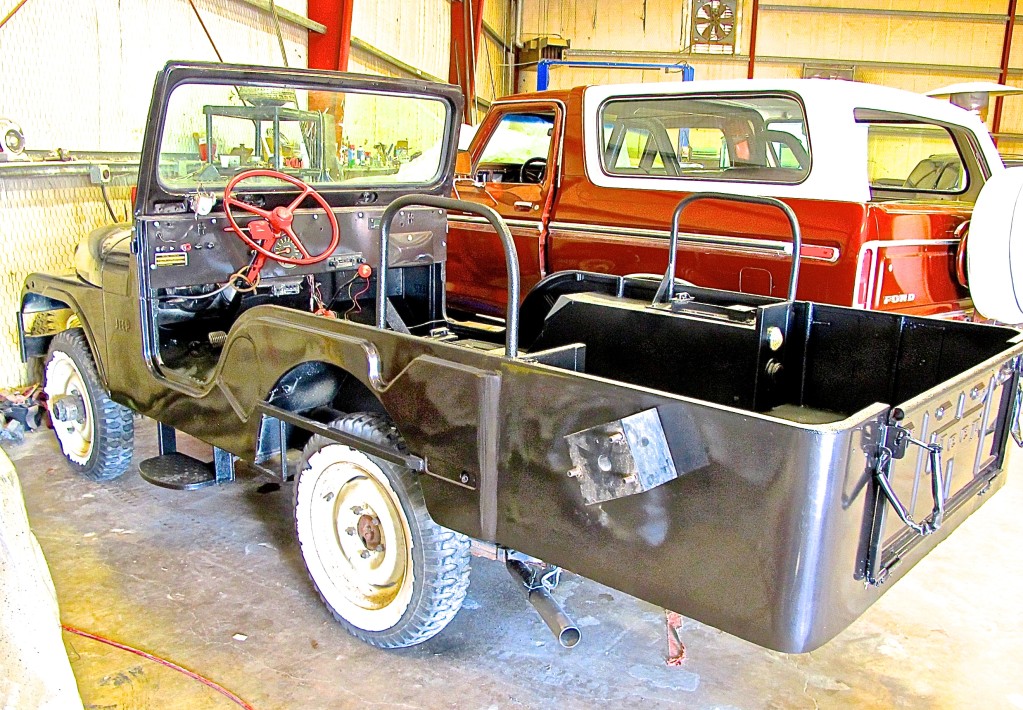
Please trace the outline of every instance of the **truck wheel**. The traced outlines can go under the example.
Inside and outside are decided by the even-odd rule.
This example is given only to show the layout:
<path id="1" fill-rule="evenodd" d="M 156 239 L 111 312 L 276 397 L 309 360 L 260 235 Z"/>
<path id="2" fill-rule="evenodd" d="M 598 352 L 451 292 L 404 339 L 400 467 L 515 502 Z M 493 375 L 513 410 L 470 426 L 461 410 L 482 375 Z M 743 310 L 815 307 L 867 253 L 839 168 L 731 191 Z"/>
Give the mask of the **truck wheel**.
<path id="1" fill-rule="evenodd" d="M 53 427 L 62 451 L 74 469 L 89 479 L 100 481 L 113 479 L 125 473 L 131 462 L 133 447 L 133 416 L 131 410 L 111 400 L 100 379 L 86 339 L 80 328 L 61 331 L 53 337 L 46 359 L 44 373 L 44 391 L 47 396 Z"/>
<path id="2" fill-rule="evenodd" d="M 295 513 L 298 541 L 308 572 L 319 595 L 334 616 L 352 635 L 380 648 L 406 647 L 426 641 L 445 628 L 460 608 L 469 585 L 469 538 L 435 524 L 428 513 L 416 474 L 406 468 L 363 453 L 320 436 L 313 436 L 306 447 L 304 464 L 295 482 Z M 352 414 L 333 422 L 332 427 L 404 453 L 405 446 L 387 418 L 376 414 Z"/>

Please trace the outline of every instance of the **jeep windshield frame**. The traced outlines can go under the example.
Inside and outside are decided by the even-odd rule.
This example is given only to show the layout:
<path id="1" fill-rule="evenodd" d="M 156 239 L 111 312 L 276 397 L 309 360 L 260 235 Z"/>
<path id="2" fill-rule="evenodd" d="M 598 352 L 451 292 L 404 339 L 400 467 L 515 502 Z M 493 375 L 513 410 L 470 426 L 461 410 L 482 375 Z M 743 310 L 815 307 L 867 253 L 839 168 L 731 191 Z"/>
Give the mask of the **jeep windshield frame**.
<path id="1" fill-rule="evenodd" d="M 246 167 L 276 169 L 305 179 L 333 207 L 390 202 L 396 196 L 411 193 L 445 195 L 451 191 L 456 146 L 455 135 L 463 101 L 457 87 L 420 81 L 315 70 L 255 67 L 243 65 L 170 62 L 160 73 L 155 84 L 141 158 L 135 216 L 155 216 L 188 212 L 190 198 L 202 193 L 221 199 L 226 181 Z M 386 168 L 344 164 L 336 151 L 332 113 L 294 104 L 281 106 L 280 92 L 302 95 L 368 97 L 391 107 L 405 98 L 410 105 L 431 106 L 433 145 L 423 147 L 417 170 L 404 172 L 412 152 L 405 147 L 404 163 L 394 163 L 392 152 L 376 161 L 388 160 Z M 184 178 L 169 177 L 165 132 L 175 119 L 171 115 L 176 90 L 191 91 L 191 86 L 223 86 L 225 95 L 237 96 L 238 87 L 271 97 L 236 101 L 197 105 L 194 128 L 204 122 L 208 130 L 193 130 L 194 144 L 183 150 L 180 136 L 176 149 Z M 210 152 L 208 128 L 213 120 L 227 120 L 249 125 L 246 135 L 258 137 L 267 132 L 260 156 L 255 143 L 247 157 L 243 147 Z M 245 191 L 256 194 L 270 207 L 288 202 L 296 188 L 270 179 Z M 273 148 L 273 135 L 282 136 L 281 125 L 292 121 L 301 145 L 289 159 Z M 183 152 L 194 149 L 192 156 Z"/>

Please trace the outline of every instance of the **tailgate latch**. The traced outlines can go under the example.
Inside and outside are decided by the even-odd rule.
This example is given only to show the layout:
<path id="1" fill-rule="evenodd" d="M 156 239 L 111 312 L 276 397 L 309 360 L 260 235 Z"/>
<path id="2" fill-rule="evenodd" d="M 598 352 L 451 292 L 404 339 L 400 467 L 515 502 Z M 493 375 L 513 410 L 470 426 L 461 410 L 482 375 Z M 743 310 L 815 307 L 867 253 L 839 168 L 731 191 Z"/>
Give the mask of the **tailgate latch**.
<path id="1" fill-rule="evenodd" d="M 921 536 L 927 536 L 939 530 L 943 521 L 945 509 L 945 488 L 942 471 L 941 444 L 929 443 L 911 437 L 911 431 L 900 424 L 906 415 L 900 408 L 892 408 L 886 423 L 881 426 L 881 442 L 878 449 L 878 458 L 874 476 L 882 492 L 902 522 Z M 913 520 L 891 485 L 890 477 L 894 459 L 903 459 L 910 444 L 927 450 L 931 477 L 931 491 L 934 504 L 930 517 L 919 523 Z"/>

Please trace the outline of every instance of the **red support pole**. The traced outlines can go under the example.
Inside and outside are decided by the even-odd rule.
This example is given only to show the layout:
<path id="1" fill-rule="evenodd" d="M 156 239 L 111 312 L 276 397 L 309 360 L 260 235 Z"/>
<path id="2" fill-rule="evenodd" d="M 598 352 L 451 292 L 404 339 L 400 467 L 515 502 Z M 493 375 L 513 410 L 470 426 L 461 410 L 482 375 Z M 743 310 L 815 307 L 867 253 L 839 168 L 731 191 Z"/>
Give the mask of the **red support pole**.
<path id="1" fill-rule="evenodd" d="M 310 68 L 347 71 L 351 45 L 351 31 L 354 0 L 308 0 L 308 14 L 309 18 L 326 26 L 328 31 L 323 35 L 313 32 L 309 33 L 309 55 L 308 64 Z"/>
<path id="2" fill-rule="evenodd" d="M 483 14 L 484 0 L 451 0 L 451 33 L 449 75 L 449 83 L 460 85 L 465 99 L 463 120 L 471 124 L 475 100 L 475 76 L 483 25 Z M 470 36 L 472 44 L 470 49 Z"/>
<path id="3" fill-rule="evenodd" d="M 1015 20 L 1017 0 L 1009 0 L 1008 12 L 1000 66 L 999 83 L 1006 84 L 1008 74 Z M 995 98 L 995 105 L 992 123 L 992 132 L 997 134 L 1000 130 L 1003 96 Z"/>
<path id="4" fill-rule="evenodd" d="M 756 49 L 756 44 L 759 9 L 759 0 L 753 0 L 751 11 L 751 24 L 749 48 L 748 71 L 748 79 L 754 78 L 754 69 Z"/>

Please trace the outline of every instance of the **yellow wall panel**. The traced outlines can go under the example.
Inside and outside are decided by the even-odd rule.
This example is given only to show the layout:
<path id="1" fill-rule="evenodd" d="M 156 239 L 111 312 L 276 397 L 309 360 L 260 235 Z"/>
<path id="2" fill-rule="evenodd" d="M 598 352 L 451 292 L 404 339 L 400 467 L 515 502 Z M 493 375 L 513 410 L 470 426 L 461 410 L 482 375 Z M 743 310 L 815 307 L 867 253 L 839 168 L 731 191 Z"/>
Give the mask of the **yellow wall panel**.
<path id="1" fill-rule="evenodd" d="M 1008 96 L 1003 99 L 1003 104 L 1000 132 L 1005 133 L 1016 133 L 1023 134 L 1023 96 Z M 1019 80 L 1009 83 L 1013 85 L 1019 85 Z M 991 113 L 993 113 L 994 105 L 992 101 Z"/>
<path id="2" fill-rule="evenodd" d="M 552 34 L 571 39 L 573 49 L 642 49 L 646 51 L 679 51 L 682 33 L 682 3 L 650 0 L 646 3 L 646 18 L 644 27 L 644 0 L 579 0 L 575 2 L 559 2 L 555 0 L 524 0 L 523 23 L 523 36 L 527 38 L 535 35 Z"/>
<path id="3" fill-rule="evenodd" d="M 410 65 L 443 79 L 448 77 L 450 36 L 450 4 L 448 0 L 420 0 L 416 2 L 405 0 L 354 0 L 352 27 L 353 36 Z"/>
<path id="4" fill-rule="evenodd" d="M 484 21 L 500 35 L 504 37 L 511 37 L 514 32 L 515 12 L 513 0 L 485 0 L 484 5 Z"/>
<path id="5" fill-rule="evenodd" d="M 513 88 L 510 84 L 507 64 L 508 58 L 503 47 L 486 35 L 481 43 L 476 78 L 476 88 L 478 96 L 491 101 L 513 92 Z"/>
<path id="6" fill-rule="evenodd" d="M 1018 68 L 1023 67 L 1023 19 L 1017 19 L 1014 25 L 1014 29 L 1011 46 L 1009 66 Z"/>
<path id="7" fill-rule="evenodd" d="M 1001 57 L 1004 27 L 994 24 L 910 19 L 903 17 L 821 14 L 794 12 L 762 11 L 758 22 L 757 55 L 794 56 L 821 58 L 837 61 L 867 60 L 906 63 L 931 63 L 976 66 L 998 66 Z"/>

